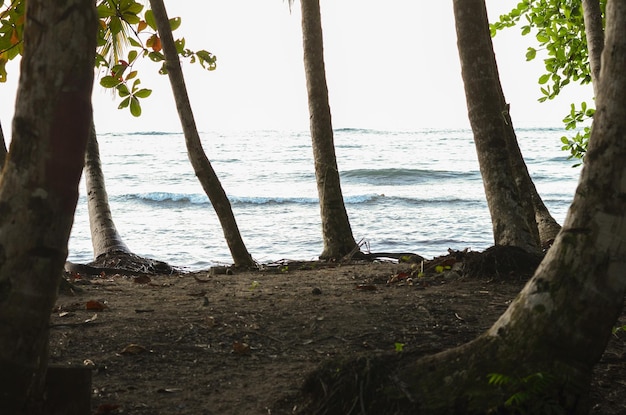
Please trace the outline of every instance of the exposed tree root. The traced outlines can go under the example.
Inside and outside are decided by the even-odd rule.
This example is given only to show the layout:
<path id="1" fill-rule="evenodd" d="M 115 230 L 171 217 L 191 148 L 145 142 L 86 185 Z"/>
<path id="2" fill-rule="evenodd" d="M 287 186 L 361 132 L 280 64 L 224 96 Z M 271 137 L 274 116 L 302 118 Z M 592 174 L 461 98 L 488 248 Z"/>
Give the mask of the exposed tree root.
<path id="1" fill-rule="evenodd" d="M 67 262 L 65 268 L 67 272 L 71 272 L 90 275 L 97 275 L 103 273 L 107 274 L 114 273 L 127 273 L 133 275 L 147 275 L 170 274 L 178 272 L 175 268 L 164 262 L 148 258 L 141 257 L 132 253 L 120 251 L 106 253 L 101 255 L 93 261 L 84 265 Z"/>

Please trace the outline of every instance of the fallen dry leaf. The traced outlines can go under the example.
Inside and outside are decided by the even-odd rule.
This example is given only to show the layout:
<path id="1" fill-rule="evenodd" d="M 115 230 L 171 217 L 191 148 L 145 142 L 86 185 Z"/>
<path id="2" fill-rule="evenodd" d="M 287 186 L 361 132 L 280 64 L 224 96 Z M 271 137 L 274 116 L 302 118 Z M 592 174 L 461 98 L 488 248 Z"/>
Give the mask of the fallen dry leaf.
<path id="1" fill-rule="evenodd" d="M 120 350 L 120 354 L 127 355 L 135 355 L 147 352 L 149 350 L 146 348 L 138 344 L 130 343 L 132 344 L 127 345 L 121 352 Z"/>
<path id="2" fill-rule="evenodd" d="M 409 274 L 404 272 L 401 272 L 392 276 L 388 279 L 387 284 L 395 283 L 403 280 L 407 280 L 408 279 L 410 275 Z"/>
<path id="3" fill-rule="evenodd" d="M 243 342 L 235 341 L 233 343 L 233 349 L 234 353 L 239 354 L 246 354 L 250 353 L 250 347 L 247 343 Z"/>
<path id="4" fill-rule="evenodd" d="M 102 311 L 108 308 L 107 305 L 102 302 L 95 300 L 90 300 L 85 303 L 85 308 L 86 310 L 97 311 Z"/>

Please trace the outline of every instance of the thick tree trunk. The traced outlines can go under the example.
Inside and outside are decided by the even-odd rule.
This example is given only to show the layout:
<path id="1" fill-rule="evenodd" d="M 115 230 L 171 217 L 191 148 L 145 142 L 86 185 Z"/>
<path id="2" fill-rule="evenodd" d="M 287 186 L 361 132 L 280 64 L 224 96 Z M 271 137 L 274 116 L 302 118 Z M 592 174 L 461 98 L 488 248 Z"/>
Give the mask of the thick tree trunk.
<path id="1" fill-rule="evenodd" d="M 230 203 L 224 190 L 203 149 L 189 100 L 181 67 L 165 7 L 162 0 L 150 0 L 151 5 L 162 43 L 163 51 L 166 58 L 166 67 L 174 95 L 186 142 L 188 155 L 194 171 L 214 208 L 222 227 L 235 267 L 255 267 L 256 265 L 252 257 L 249 253 L 240 234 Z"/>
<path id="2" fill-rule="evenodd" d="M 342 194 L 339 173 L 336 158 L 325 70 L 323 48 L 323 40 L 319 0 L 301 0 L 304 59 L 310 118 L 310 126 L 322 225 L 324 248 L 320 258 L 325 259 L 339 259 L 353 251 L 357 246 L 353 236 Z"/>
<path id="3" fill-rule="evenodd" d="M 583 15 L 585 26 L 585 30 L 591 74 L 594 93 L 597 97 L 598 91 L 598 84 L 601 67 L 601 57 L 604 44 L 604 33 L 602 15 L 599 0 L 582 0 Z"/>
<path id="4" fill-rule="evenodd" d="M 352 402 L 359 402 L 371 413 L 473 414 L 500 413 L 556 413 L 547 410 L 558 406 L 564 414 L 588 414 L 588 389 L 593 366 L 601 357 L 623 304 L 626 287 L 626 178 L 626 141 L 623 136 L 626 129 L 626 75 L 623 70 L 626 65 L 626 1 L 610 0 L 607 6 L 606 40 L 596 114 L 587 158 L 576 193 L 561 232 L 533 277 L 508 309 L 488 331 L 475 340 L 457 348 L 415 361 L 356 362 L 358 370 L 343 376 L 343 367 L 332 366 L 315 390 L 319 393 L 310 401 L 331 409 L 327 413 L 346 413 Z M 348 390 L 358 391 L 358 396 L 339 397 L 334 382 L 344 390 L 348 389 L 336 379 L 357 383 Z M 490 385 L 486 379 L 490 373 L 509 376 L 511 380 L 500 386 Z M 517 392 L 528 392 L 527 400 L 508 407 L 503 402 Z M 520 380 L 534 377 L 542 381 L 535 390 Z M 331 391 L 334 396 L 325 396 L 324 391 Z M 369 405 L 376 398 L 379 406 Z"/>
<path id="5" fill-rule="evenodd" d="M 537 191 L 535 185 L 530 181 L 530 189 L 533 207 L 535 214 L 535 219 L 538 229 L 540 242 L 543 249 L 549 248 L 552 244 L 557 234 L 561 231 L 561 226 L 552 216 Z"/>
<path id="6" fill-rule="evenodd" d="M 509 113 L 509 107 L 505 100 L 501 85 L 489 30 L 486 8 L 483 0 L 454 1 L 458 46 L 470 122 L 472 127 L 481 172 L 492 221 L 495 245 L 516 246 L 530 253 L 540 253 L 540 243 L 530 189 L 530 179 L 519 150 Z"/>
<path id="7" fill-rule="evenodd" d="M 113 221 L 100 160 L 100 156 L 95 127 L 96 126 L 92 124 L 85 155 L 85 166 L 84 170 L 87 193 L 89 217 L 92 243 L 94 254 L 94 259 L 108 253 L 121 253 L 130 254 L 130 250 L 123 241 L 116 228 L 114 221 Z"/>
<path id="8" fill-rule="evenodd" d="M 56 299 L 56 291 L 67 254 L 67 246 L 78 195 L 78 186 L 83 166 L 86 142 L 92 120 L 91 93 L 93 82 L 93 66 L 96 44 L 97 16 L 93 0 L 28 0 L 24 38 L 24 47 L 13 127 L 13 139 L 0 186 L 0 323 L 0 401 L 3 414 L 38 414 L 37 400 L 41 398 L 43 382 L 47 361 L 49 315 Z"/>

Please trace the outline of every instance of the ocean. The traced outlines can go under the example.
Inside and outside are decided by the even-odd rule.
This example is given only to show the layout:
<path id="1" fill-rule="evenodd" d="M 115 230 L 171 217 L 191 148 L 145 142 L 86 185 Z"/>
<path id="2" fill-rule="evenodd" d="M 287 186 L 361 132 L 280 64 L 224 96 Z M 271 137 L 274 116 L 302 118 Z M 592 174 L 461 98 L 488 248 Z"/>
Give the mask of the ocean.
<path id="1" fill-rule="evenodd" d="M 372 252 L 412 252 L 428 258 L 446 254 L 448 248 L 482 250 L 493 244 L 491 226 L 471 131 L 467 129 L 428 129 L 412 131 L 384 131 L 360 129 L 340 129 L 335 131 L 335 144 L 344 197 L 354 237 Z M 98 138 L 109 199 L 115 223 L 124 241 L 134 253 L 163 261 L 188 270 L 205 269 L 213 265 L 232 263 L 218 220 L 189 163 L 182 133 L 143 132 L 123 134 L 100 134 Z M 253 258 L 260 262 L 315 259 L 322 251 L 321 229 L 310 138 L 307 131 L 246 131 L 242 132 L 207 132 L 201 134 L 204 148 L 228 195 L 243 239 Z M 526 128 L 517 130 L 518 140 L 531 175 L 542 198 L 556 220 L 561 224 L 572 200 L 580 171 L 561 149 L 562 128 Z M 81 191 L 69 245 L 69 260 L 82 263 L 93 261 L 84 182 Z"/>

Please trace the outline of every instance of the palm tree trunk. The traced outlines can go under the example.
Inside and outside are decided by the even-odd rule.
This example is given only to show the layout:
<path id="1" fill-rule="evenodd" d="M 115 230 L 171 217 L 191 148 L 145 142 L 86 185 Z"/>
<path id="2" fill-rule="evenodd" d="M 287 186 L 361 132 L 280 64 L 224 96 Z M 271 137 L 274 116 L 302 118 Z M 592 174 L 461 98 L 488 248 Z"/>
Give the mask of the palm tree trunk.
<path id="1" fill-rule="evenodd" d="M 97 140 L 95 125 L 92 124 L 85 155 L 85 166 L 84 170 L 87 193 L 88 207 L 92 243 L 94 255 L 94 260 L 105 254 L 116 253 L 130 254 L 130 250 L 123 241 L 116 228 L 114 221 L 113 221 L 100 160 L 99 146 Z"/>
<path id="2" fill-rule="evenodd" d="M 93 66 L 96 46 L 97 14 L 93 0 L 68 0 L 61 2 L 42 0 L 29 0 L 27 6 L 23 53 L 13 126 L 13 138 L 8 159 L 0 183 L 0 253 L 0 400 L 3 414 L 39 414 L 48 357 L 48 329 L 50 313 L 56 299 L 56 293 L 67 254 L 67 246 L 78 196 L 78 187 L 83 166 L 86 143 L 92 121 L 91 95 L 94 75 Z"/>
<path id="3" fill-rule="evenodd" d="M 334 144 L 331 116 L 325 70 L 323 51 L 323 40 L 319 0 L 301 0 L 304 59 L 310 118 L 310 126 L 322 225 L 324 248 L 320 258 L 325 259 L 339 259 L 355 250 L 357 246 L 353 236 L 342 194 Z"/>
<path id="4" fill-rule="evenodd" d="M 171 30 L 166 10 L 162 0 L 149 0 L 153 12 L 162 44 L 164 54 L 166 58 L 166 68 L 175 99 L 179 117 L 181 121 L 189 158 L 195 173 L 213 206 L 223 229 L 224 235 L 236 267 L 255 267 L 255 263 L 248 251 L 241 236 L 229 201 L 225 192 L 203 149 L 189 100 L 180 63 Z"/>
<path id="5" fill-rule="evenodd" d="M 486 8 L 483 0 L 473 0 L 465 2 L 455 2 L 455 14 L 459 53 L 470 121 L 474 135 L 480 168 L 492 221 L 495 244 L 519 247 L 530 253 L 541 253 L 538 230 L 531 197 L 530 180 L 518 146 L 509 112 L 509 106 L 505 100 L 501 85 L 489 30 Z"/>

